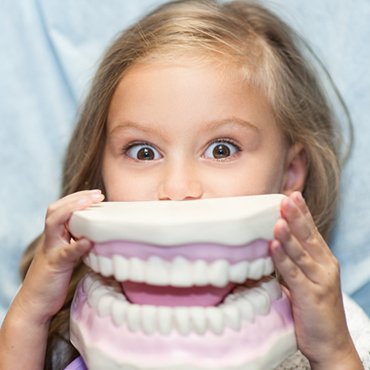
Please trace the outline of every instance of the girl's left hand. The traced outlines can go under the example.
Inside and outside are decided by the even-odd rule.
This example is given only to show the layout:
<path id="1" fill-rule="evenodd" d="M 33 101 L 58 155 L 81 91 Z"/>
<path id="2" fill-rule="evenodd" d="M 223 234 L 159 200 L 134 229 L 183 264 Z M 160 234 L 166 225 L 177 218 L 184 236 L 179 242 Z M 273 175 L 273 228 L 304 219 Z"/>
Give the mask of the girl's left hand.
<path id="1" fill-rule="evenodd" d="M 340 274 L 338 262 L 317 229 L 309 210 L 300 192 L 295 192 L 281 202 L 281 217 L 277 222 L 274 229 L 274 239 L 271 244 L 271 252 L 275 265 L 287 287 L 286 291 L 291 301 L 298 346 L 302 353 L 309 359 L 312 369 L 363 369 L 349 333 L 346 321 L 340 284 Z"/>

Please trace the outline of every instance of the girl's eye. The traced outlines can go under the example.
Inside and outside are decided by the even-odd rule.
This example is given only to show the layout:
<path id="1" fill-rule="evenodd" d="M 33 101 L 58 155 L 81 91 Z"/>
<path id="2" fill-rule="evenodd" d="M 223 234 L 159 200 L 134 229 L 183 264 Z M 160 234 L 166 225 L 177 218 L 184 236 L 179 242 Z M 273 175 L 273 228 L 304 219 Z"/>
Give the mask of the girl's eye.
<path id="1" fill-rule="evenodd" d="M 127 156 L 136 160 L 145 161 L 156 160 L 161 158 L 161 156 L 159 152 L 152 146 L 148 144 L 143 143 L 141 144 L 133 144 L 131 145 L 126 149 L 124 151 Z"/>
<path id="2" fill-rule="evenodd" d="M 219 160 L 225 159 L 235 154 L 240 151 L 240 148 L 235 144 L 225 140 L 219 140 L 217 141 L 212 143 L 206 150 L 204 155 L 207 159 L 208 158 Z"/>

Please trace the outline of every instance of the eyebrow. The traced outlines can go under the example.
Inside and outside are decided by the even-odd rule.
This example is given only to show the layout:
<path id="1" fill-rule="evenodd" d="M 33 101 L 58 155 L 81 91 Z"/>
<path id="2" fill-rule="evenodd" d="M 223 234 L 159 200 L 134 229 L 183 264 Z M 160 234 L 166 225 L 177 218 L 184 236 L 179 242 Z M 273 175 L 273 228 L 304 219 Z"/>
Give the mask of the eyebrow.
<path id="1" fill-rule="evenodd" d="M 220 127 L 230 125 L 242 126 L 243 128 L 247 128 L 252 130 L 257 133 L 261 130 L 257 126 L 246 120 L 234 116 L 219 120 L 206 121 L 202 126 L 202 131 L 206 131 L 218 129 Z M 151 127 L 151 125 L 146 124 L 129 120 L 121 122 L 108 132 L 108 135 L 114 134 L 116 131 L 127 130 L 131 129 L 141 131 L 145 133 L 152 134 L 158 134 L 158 130 L 160 134 L 165 134 L 167 130 L 162 130 L 157 127 Z"/>
<path id="2" fill-rule="evenodd" d="M 206 122 L 203 128 L 205 131 L 209 130 L 213 130 L 223 126 L 232 125 L 242 126 L 243 128 L 247 128 L 251 129 L 257 133 L 260 131 L 258 127 L 250 122 L 246 120 L 236 117 L 232 116 L 234 117 L 225 118 L 225 119 Z"/>
<path id="3" fill-rule="evenodd" d="M 108 132 L 108 136 L 113 134 L 117 131 L 126 130 L 130 130 L 130 129 L 139 131 L 150 134 L 158 134 L 158 127 L 155 128 L 150 125 L 138 122 L 130 121 L 123 121 L 118 124 L 112 129 Z M 160 133 L 162 130 L 164 133 L 164 130 L 159 129 Z"/>

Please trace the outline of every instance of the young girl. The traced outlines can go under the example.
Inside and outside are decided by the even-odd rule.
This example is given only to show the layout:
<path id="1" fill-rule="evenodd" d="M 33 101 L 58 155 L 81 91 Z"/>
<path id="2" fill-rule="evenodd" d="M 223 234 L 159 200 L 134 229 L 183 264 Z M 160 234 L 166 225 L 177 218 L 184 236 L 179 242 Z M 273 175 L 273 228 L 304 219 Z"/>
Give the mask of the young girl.
<path id="1" fill-rule="evenodd" d="M 309 361 L 311 369 L 363 369 L 347 327 L 340 288 L 338 263 L 329 250 L 326 240 L 334 215 L 339 183 L 338 136 L 336 123 L 317 78 L 299 50 L 301 42 L 290 28 L 269 11 L 253 2 L 234 2 L 222 4 L 209 0 L 171 2 L 150 14 L 120 36 L 108 50 L 97 72 L 67 152 L 64 169 L 62 198 L 48 207 L 44 232 L 28 249 L 23 261 L 24 282 L 13 302 L 1 328 L 0 343 L 0 369 L 62 369 L 78 355 L 69 342 L 69 309 L 76 284 L 87 271 L 79 260 L 92 246 L 88 240 L 73 240 L 66 227 L 72 212 L 102 201 L 151 200 L 178 200 L 271 193 L 283 193 L 289 196 L 281 203 L 281 217 L 275 225 L 271 254 L 291 300 L 299 348 Z"/>

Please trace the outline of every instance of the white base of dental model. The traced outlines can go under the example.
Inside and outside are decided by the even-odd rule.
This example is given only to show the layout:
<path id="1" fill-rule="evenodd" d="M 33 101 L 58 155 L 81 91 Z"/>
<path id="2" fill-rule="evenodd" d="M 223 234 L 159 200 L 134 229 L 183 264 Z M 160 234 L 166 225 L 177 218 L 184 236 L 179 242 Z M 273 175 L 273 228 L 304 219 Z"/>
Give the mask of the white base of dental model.
<path id="1" fill-rule="evenodd" d="M 282 294 L 279 282 L 270 276 L 274 270 L 268 250 L 274 224 L 279 217 L 282 194 L 220 198 L 178 202 L 174 201 L 132 202 L 106 202 L 73 214 L 69 226 L 74 237 L 85 237 L 93 241 L 95 245 L 84 261 L 93 270 L 79 283 L 71 309 L 71 341 L 80 353 L 89 370 L 207 370 L 272 370 L 297 349 L 289 300 Z"/>

